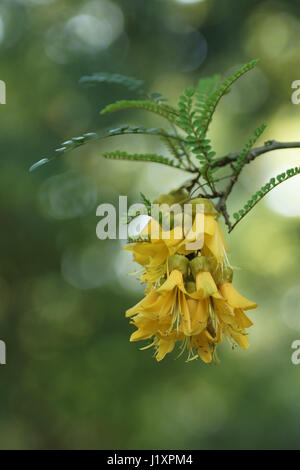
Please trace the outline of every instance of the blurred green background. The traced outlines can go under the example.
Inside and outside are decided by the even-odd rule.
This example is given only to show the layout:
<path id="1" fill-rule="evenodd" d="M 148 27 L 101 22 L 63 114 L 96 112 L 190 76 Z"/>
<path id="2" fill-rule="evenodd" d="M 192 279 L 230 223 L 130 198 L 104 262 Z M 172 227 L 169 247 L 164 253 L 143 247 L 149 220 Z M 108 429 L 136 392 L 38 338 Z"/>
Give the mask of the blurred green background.
<path id="1" fill-rule="evenodd" d="M 126 274 L 134 270 L 129 253 L 122 252 L 121 241 L 99 241 L 96 236 L 96 207 L 102 202 L 116 203 L 119 195 L 128 195 L 131 202 L 138 202 L 140 190 L 151 199 L 177 186 L 186 177 L 175 170 L 149 164 L 102 161 L 99 157 L 102 150 L 122 148 L 126 150 L 162 151 L 156 138 L 137 136 L 90 144 L 29 175 L 28 167 L 69 138 L 86 132 L 123 124 L 143 124 L 148 127 L 159 126 L 160 120 L 143 112 L 125 112 L 106 117 L 99 117 L 99 110 L 113 100 L 135 97 L 134 93 L 118 86 L 102 84 L 93 88 L 83 88 L 78 82 L 81 76 L 101 71 L 116 72 L 146 80 L 151 92 L 162 92 L 173 104 L 184 87 L 196 83 L 199 77 L 219 72 L 224 75 L 256 56 L 262 60 L 256 70 L 242 78 L 220 105 L 210 132 L 219 155 L 240 149 L 256 127 L 264 122 L 269 125 L 263 139 L 299 140 L 300 107 L 291 104 L 291 83 L 299 78 L 300 5 L 298 0 L 270 1 L 242 0 L 87 0 L 0 0 L 0 78 L 7 83 L 7 105 L 1 105 L 1 153 L 0 194 L 1 226 L 0 300 L 0 338 L 7 343 L 7 365 L 0 366 L 0 449 L 224 449 L 299 448 L 300 428 L 300 367 L 291 363 L 291 341 L 300 338 L 300 293 L 299 242 L 300 228 L 299 179 L 285 183 L 264 200 L 227 238 L 231 249 L 231 262 L 236 267 L 235 286 L 260 305 L 250 315 L 255 324 L 250 331 L 250 348 L 246 351 L 234 350 L 226 342 L 218 349 L 222 364 L 209 366 L 197 361 L 186 363 L 174 355 L 157 364 L 149 351 L 139 351 L 140 344 L 128 342 L 132 328 L 124 317 L 124 311 L 141 299 L 143 289 L 135 279 Z M 286 150 L 264 155 L 245 171 L 229 202 L 232 214 L 272 175 L 289 166 L 299 165 L 300 150 Z"/>

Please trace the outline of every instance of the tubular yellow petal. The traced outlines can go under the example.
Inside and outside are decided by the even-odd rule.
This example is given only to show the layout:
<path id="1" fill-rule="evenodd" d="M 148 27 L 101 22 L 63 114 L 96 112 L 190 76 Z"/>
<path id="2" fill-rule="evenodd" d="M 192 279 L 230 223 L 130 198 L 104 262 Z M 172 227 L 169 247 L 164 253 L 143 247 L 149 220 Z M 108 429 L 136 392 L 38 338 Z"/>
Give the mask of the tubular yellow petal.
<path id="1" fill-rule="evenodd" d="M 150 236 L 151 238 L 151 242 L 154 243 L 161 240 L 162 229 L 158 221 L 153 218 L 149 221 L 149 223 L 144 228 L 141 233 L 141 236 Z"/>
<path id="2" fill-rule="evenodd" d="M 220 240 L 220 238 L 216 235 L 212 237 L 210 236 L 205 237 L 204 244 L 209 250 L 213 256 L 217 259 L 218 263 L 222 263 L 224 259 L 224 248 L 223 244 Z"/>
<path id="3" fill-rule="evenodd" d="M 201 271 L 197 273 L 196 278 L 196 297 L 199 296 L 199 298 L 204 299 L 210 296 L 215 295 L 218 297 L 218 289 L 210 272 Z M 193 294 L 190 296 L 192 297 L 195 295 Z"/>
<path id="4" fill-rule="evenodd" d="M 130 317 L 139 313 L 143 311 L 143 309 L 152 304 L 157 300 L 159 296 L 158 295 L 155 291 L 152 291 L 144 298 L 133 307 L 127 310 L 125 314 L 126 317 Z"/>
<path id="5" fill-rule="evenodd" d="M 172 290 L 176 287 L 183 286 L 183 280 L 182 273 L 178 270 L 174 269 L 170 274 L 166 281 L 165 281 L 159 289 L 157 289 L 157 292 L 161 294 Z"/>
<path id="6" fill-rule="evenodd" d="M 153 331 L 149 331 L 141 329 L 139 329 L 132 333 L 132 334 L 130 337 L 130 342 L 133 342 L 143 340 L 150 338 L 154 334 Z"/>
<path id="7" fill-rule="evenodd" d="M 179 306 L 181 314 L 181 329 L 184 334 L 188 336 L 191 334 L 191 317 L 190 315 L 189 306 L 187 302 L 185 294 L 184 295 L 181 291 L 179 294 Z"/>
<path id="8" fill-rule="evenodd" d="M 174 348 L 175 343 L 174 339 L 165 339 L 161 338 L 159 341 L 158 346 L 158 350 L 156 355 L 156 359 L 158 362 L 162 360 L 165 356 L 167 354 L 171 352 Z"/>
<path id="9" fill-rule="evenodd" d="M 209 317 L 208 308 L 208 304 L 207 300 L 203 300 L 187 299 L 188 306 L 190 315 L 191 327 L 191 334 L 196 335 L 200 333 L 207 325 L 208 315 Z"/>
<path id="10" fill-rule="evenodd" d="M 149 264 L 149 267 L 154 267 L 159 265 L 165 262 L 168 256 L 168 251 L 167 247 L 163 246 L 164 245 L 159 245 L 159 249 L 155 252 L 151 258 L 151 260 Z"/>
<path id="11" fill-rule="evenodd" d="M 257 307 L 257 304 L 249 300 L 243 296 L 235 289 L 231 283 L 225 283 L 221 285 L 219 289 L 222 295 L 231 307 L 235 308 L 239 308 L 243 310 L 245 310 L 252 309 Z"/>
<path id="12" fill-rule="evenodd" d="M 139 244 L 135 244 L 133 245 L 127 245 L 123 247 L 124 250 L 133 252 L 133 257 L 134 261 L 143 266 L 146 266 L 149 262 L 150 261 L 149 254 L 142 251 L 143 252 L 139 252 L 142 250 L 138 250 L 137 245 Z M 143 243 L 145 242 L 141 242 L 140 245 L 147 245 Z"/>
<path id="13" fill-rule="evenodd" d="M 133 320 L 131 323 L 138 328 L 131 336 L 130 338 L 130 342 L 137 341 L 149 338 L 155 334 L 156 334 L 158 327 L 158 322 L 157 320 L 149 319 L 145 317 L 142 315 L 137 315 Z"/>
<path id="14" fill-rule="evenodd" d="M 195 216 L 194 221 L 192 227 L 185 237 L 185 242 L 192 242 L 199 238 L 200 235 L 204 233 L 204 225 L 205 227 L 204 220 L 205 216 L 201 213 L 197 213 Z"/>
<path id="15" fill-rule="evenodd" d="M 178 245 L 183 239 L 183 230 L 181 226 L 178 226 L 169 231 L 163 231 L 162 234 L 162 241 L 170 248 Z"/>
<path id="16" fill-rule="evenodd" d="M 215 235 L 217 223 L 212 215 L 206 215 L 205 213 L 204 220 L 204 233 L 211 236 Z"/>
<path id="17" fill-rule="evenodd" d="M 247 349 L 249 345 L 248 337 L 244 334 L 245 335 L 234 332 L 231 332 L 231 335 L 232 337 L 239 346 L 243 349 Z"/>
<path id="18" fill-rule="evenodd" d="M 239 323 L 242 328 L 248 328 L 252 326 L 253 324 L 253 323 L 244 312 L 240 309 L 235 309 L 235 315 Z"/>
<path id="19" fill-rule="evenodd" d="M 205 333 L 205 330 L 198 335 L 192 337 L 192 347 L 197 350 L 198 354 L 202 360 L 206 363 L 210 363 L 212 360 L 211 348 L 210 347 L 209 341 Z"/>

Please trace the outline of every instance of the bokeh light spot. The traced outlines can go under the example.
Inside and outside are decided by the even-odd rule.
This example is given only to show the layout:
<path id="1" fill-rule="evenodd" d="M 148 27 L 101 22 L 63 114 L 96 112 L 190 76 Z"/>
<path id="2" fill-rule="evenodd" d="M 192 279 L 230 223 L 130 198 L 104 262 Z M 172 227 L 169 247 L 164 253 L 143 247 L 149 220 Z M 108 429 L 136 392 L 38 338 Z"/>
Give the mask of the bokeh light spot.
<path id="1" fill-rule="evenodd" d="M 101 243 L 106 243 L 106 250 L 101 249 L 98 244 L 93 244 L 83 247 L 71 247 L 67 248 L 62 257 L 61 266 L 62 275 L 67 282 L 74 287 L 82 289 L 91 289 L 100 287 L 101 285 L 108 284 L 114 280 L 113 265 L 113 249 L 110 241 L 102 241 Z"/>
<path id="2" fill-rule="evenodd" d="M 173 0 L 177 3 L 186 4 L 191 4 L 202 3 L 207 0 Z"/>
<path id="3" fill-rule="evenodd" d="M 81 216 L 91 211 L 96 206 L 98 193 L 96 186 L 90 179 L 82 176 L 71 170 L 60 175 L 54 176 L 48 179 L 42 186 L 40 194 L 40 198 L 41 207 L 44 213 L 56 219 L 70 219 Z"/>
<path id="4" fill-rule="evenodd" d="M 73 17 L 68 20 L 55 25 L 47 31 L 45 38 L 46 43 L 45 45 L 46 51 L 49 57 L 57 62 L 62 63 L 67 62 L 70 57 L 79 54 L 92 54 L 104 51 L 116 41 L 122 33 L 124 28 L 124 17 L 120 8 L 115 4 L 107 0 L 90 1 L 82 7 Z"/>
<path id="5" fill-rule="evenodd" d="M 293 329 L 300 330 L 300 284 L 290 288 L 286 293 L 283 298 L 281 304 L 281 316 L 283 320 L 289 328 Z"/>

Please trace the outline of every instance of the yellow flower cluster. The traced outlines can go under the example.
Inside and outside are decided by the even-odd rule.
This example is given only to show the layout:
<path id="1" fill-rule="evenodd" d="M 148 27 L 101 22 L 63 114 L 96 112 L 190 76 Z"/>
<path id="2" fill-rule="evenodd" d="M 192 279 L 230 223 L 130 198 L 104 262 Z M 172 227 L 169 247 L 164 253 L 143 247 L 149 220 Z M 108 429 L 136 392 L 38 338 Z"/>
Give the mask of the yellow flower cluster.
<path id="1" fill-rule="evenodd" d="M 176 342 L 180 342 L 181 353 L 187 350 L 189 361 L 200 357 L 206 364 L 216 358 L 216 346 L 226 337 L 233 346 L 237 344 L 244 349 L 248 347 L 246 329 L 252 325 L 251 320 L 245 315 L 244 310 L 256 308 L 257 304 L 246 299 L 232 285 L 232 270 L 226 254 L 227 250 L 220 225 L 217 219 L 218 214 L 210 201 L 204 199 L 204 227 L 198 229 L 197 218 L 198 214 L 194 215 L 192 230 L 180 237 L 174 228 L 166 234 L 159 223 L 152 218 L 141 234 L 149 237 L 149 241 L 142 241 L 126 246 L 125 249 L 133 252 L 134 260 L 143 266 L 142 282 L 147 283 L 144 299 L 126 312 L 126 316 L 131 318 L 131 322 L 137 329 L 131 336 L 130 341 L 151 339 L 151 343 L 146 348 L 154 346 L 157 361 L 161 360 L 173 350 Z M 185 249 L 187 242 L 195 241 L 201 235 L 203 239 L 203 247 L 194 251 Z M 160 235 L 154 239 L 150 238 L 153 230 Z"/>

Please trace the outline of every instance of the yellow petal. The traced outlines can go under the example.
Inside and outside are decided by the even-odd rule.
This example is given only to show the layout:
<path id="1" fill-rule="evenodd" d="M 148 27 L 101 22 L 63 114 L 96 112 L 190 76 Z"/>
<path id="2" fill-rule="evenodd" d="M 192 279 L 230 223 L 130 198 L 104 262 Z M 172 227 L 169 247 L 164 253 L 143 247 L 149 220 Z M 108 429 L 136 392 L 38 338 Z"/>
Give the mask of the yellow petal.
<path id="1" fill-rule="evenodd" d="M 141 233 L 141 236 L 150 236 L 151 238 L 151 242 L 155 242 L 160 240 L 161 238 L 162 229 L 158 221 L 153 218 L 149 221 L 149 223 L 144 228 Z"/>
<path id="2" fill-rule="evenodd" d="M 215 296 L 216 298 L 220 297 L 219 292 L 218 294 L 218 289 L 210 272 L 200 271 L 196 276 L 196 294 L 191 294 L 189 295 L 193 298 L 199 298 L 204 299 L 210 296 Z"/>
<path id="3" fill-rule="evenodd" d="M 203 300 L 187 299 L 188 306 L 190 315 L 191 327 L 191 334 L 196 335 L 200 333 L 207 326 L 207 322 L 209 314 L 208 309 L 208 300 Z"/>
<path id="4" fill-rule="evenodd" d="M 153 331 L 149 331 L 140 329 L 137 329 L 130 337 L 130 342 L 133 342 L 143 340 L 150 338 L 154 334 Z"/>
<path id="5" fill-rule="evenodd" d="M 214 235 L 212 236 L 208 234 L 205 236 L 204 241 L 204 246 L 205 246 L 209 249 L 211 253 L 217 260 L 220 264 L 222 262 L 224 258 L 224 253 L 226 249 L 227 252 L 227 246 L 223 236 L 222 230 L 219 223 L 217 221 L 216 224 L 216 230 Z"/>
<path id="6" fill-rule="evenodd" d="M 191 320 L 189 308 L 185 294 L 184 295 L 181 291 L 178 298 L 179 300 L 179 307 L 181 315 L 181 331 L 187 336 L 191 334 Z"/>
<path id="7" fill-rule="evenodd" d="M 175 343 L 174 339 L 167 339 L 161 338 L 159 341 L 158 346 L 158 350 L 156 355 L 156 359 L 158 362 L 162 360 L 165 356 L 167 354 L 171 352 L 174 348 Z"/>
<path id="8" fill-rule="evenodd" d="M 151 258 L 149 265 L 149 267 L 154 267 L 159 265 L 165 262 L 168 256 L 168 251 L 167 247 L 163 246 L 164 245 L 159 245 L 159 249 L 155 252 Z"/>
<path id="9" fill-rule="evenodd" d="M 136 244 L 134 245 L 127 245 L 123 247 L 124 250 L 133 252 L 133 255 L 134 261 L 143 266 L 145 266 L 149 263 L 150 259 L 148 254 L 138 252 L 136 249 L 137 248 Z M 143 242 L 140 243 L 143 244 Z"/>
<path id="10" fill-rule="evenodd" d="M 243 296 L 235 289 L 231 283 L 224 283 L 219 288 L 222 295 L 231 307 L 235 308 L 239 308 L 243 310 L 245 310 L 252 309 L 257 307 L 257 304 L 249 300 Z"/>
<path id="11" fill-rule="evenodd" d="M 157 289 L 157 292 L 161 294 L 172 290 L 177 286 L 183 286 L 183 282 L 182 273 L 178 270 L 174 269 L 170 274 L 166 281 L 163 283 L 161 287 Z"/>
<path id="12" fill-rule="evenodd" d="M 253 323 L 244 312 L 240 309 L 235 309 L 235 315 L 238 321 L 242 328 L 248 328 L 252 326 L 253 324 Z"/>
<path id="13" fill-rule="evenodd" d="M 209 341 L 206 334 L 205 335 L 205 330 L 198 335 L 192 337 L 192 347 L 197 350 L 198 353 L 201 359 L 206 363 L 210 363 L 212 360 L 211 348 L 210 347 Z"/>
<path id="14" fill-rule="evenodd" d="M 127 310 L 125 315 L 126 317 L 130 317 L 143 311 L 143 309 L 152 304 L 157 300 L 159 296 L 158 295 L 155 291 L 151 291 L 148 295 L 139 302 L 133 307 Z"/>
<path id="15" fill-rule="evenodd" d="M 130 340 L 131 342 L 136 341 L 137 341 L 149 338 L 155 334 L 158 330 L 158 321 L 156 320 L 150 320 L 146 318 L 142 315 L 137 315 L 131 323 L 135 325 L 138 329 L 131 335 Z"/>
<path id="16" fill-rule="evenodd" d="M 248 337 L 244 334 L 240 334 L 235 332 L 232 332 L 231 335 L 232 337 L 236 342 L 242 349 L 247 349 L 249 345 Z"/>
<path id="17" fill-rule="evenodd" d="M 171 229 L 173 230 L 167 231 L 163 231 L 162 234 L 162 240 L 166 245 L 170 247 L 175 246 L 180 243 L 183 239 L 183 230 L 182 226 L 178 226 Z"/>
<path id="18" fill-rule="evenodd" d="M 205 215 L 204 218 L 204 233 L 211 236 L 215 235 L 217 223 L 212 215 Z"/>

